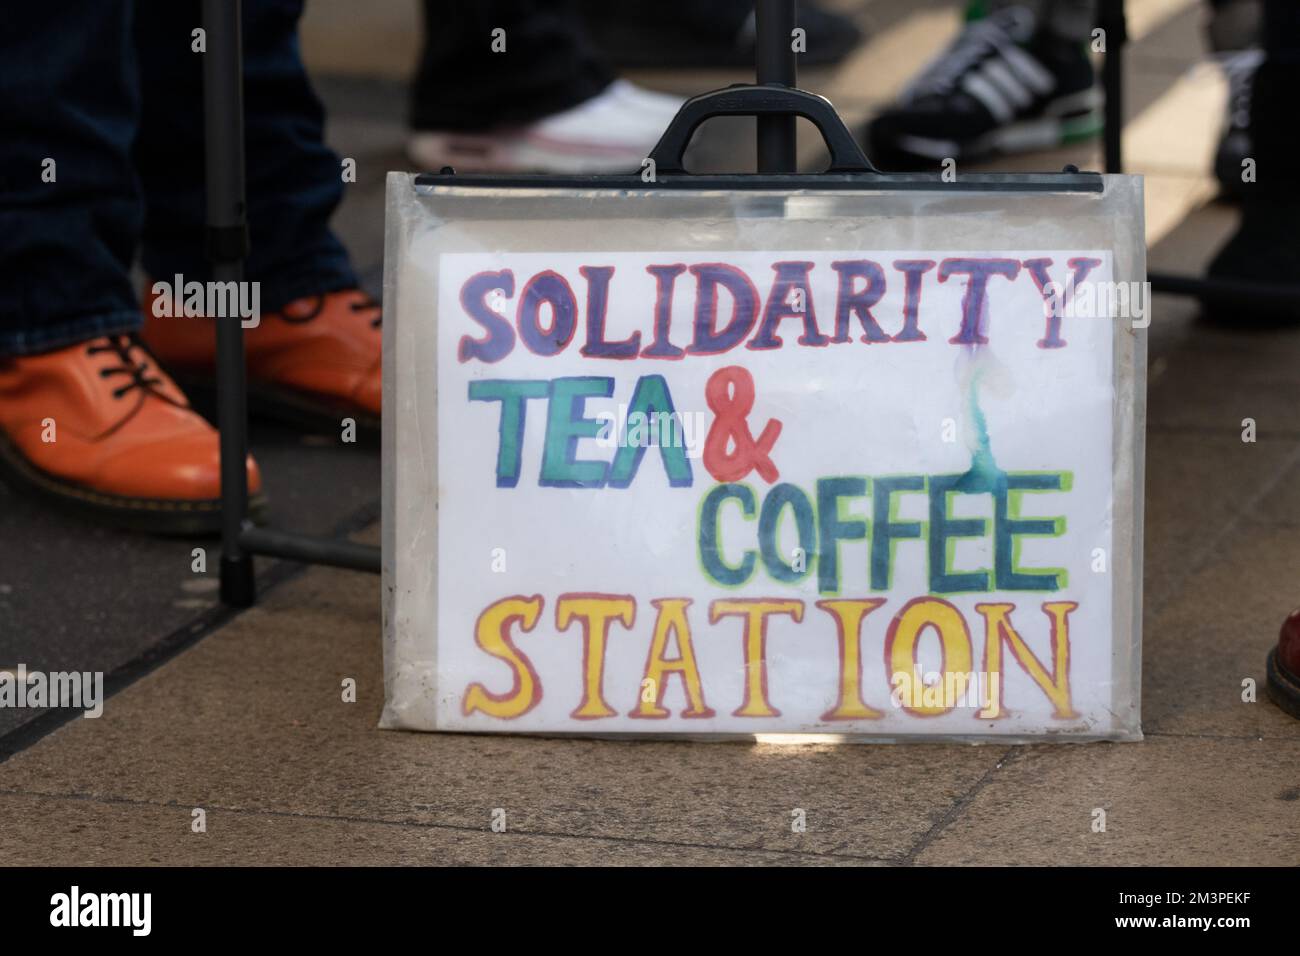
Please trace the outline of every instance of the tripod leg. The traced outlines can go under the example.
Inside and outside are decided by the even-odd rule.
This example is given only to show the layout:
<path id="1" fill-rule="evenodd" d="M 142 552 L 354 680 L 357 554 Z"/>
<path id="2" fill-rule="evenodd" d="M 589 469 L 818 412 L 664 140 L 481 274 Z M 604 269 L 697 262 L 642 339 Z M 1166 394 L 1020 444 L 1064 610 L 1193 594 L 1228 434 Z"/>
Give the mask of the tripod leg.
<path id="1" fill-rule="evenodd" d="M 796 86 L 796 56 L 792 43 L 796 6 L 795 0 L 758 0 L 755 6 L 756 20 L 756 83 L 761 84 L 774 83 L 789 87 Z M 793 173 L 797 171 L 796 118 L 792 115 L 757 116 L 757 167 L 759 173 Z"/>
<path id="2" fill-rule="evenodd" d="M 208 43 L 204 64 L 205 169 L 207 209 L 207 249 L 215 282 L 242 282 L 243 262 L 248 250 L 245 191 L 241 24 L 239 0 L 203 0 L 202 19 Z M 239 542 L 247 520 L 248 496 L 246 467 L 247 447 L 247 407 L 242 319 L 236 314 L 217 317 L 218 426 L 220 431 L 222 522 L 221 596 L 224 603 L 238 607 L 250 607 L 256 598 L 252 557 Z"/>
<path id="3" fill-rule="evenodd" d="M 1124 47 L 1127 41 L 1125 12 L 1123 0 L 1101 0 L 1098 20 L 1105 37 L 1105 50 L 1102 75 L 1105 98 L 1104 137 L 1105 161 L 1105 171 L 1109 173 L 1119 173 L 1123 172 L 1122 138 L 1124 117 L 1123 106 L 1123 61 Z"/>

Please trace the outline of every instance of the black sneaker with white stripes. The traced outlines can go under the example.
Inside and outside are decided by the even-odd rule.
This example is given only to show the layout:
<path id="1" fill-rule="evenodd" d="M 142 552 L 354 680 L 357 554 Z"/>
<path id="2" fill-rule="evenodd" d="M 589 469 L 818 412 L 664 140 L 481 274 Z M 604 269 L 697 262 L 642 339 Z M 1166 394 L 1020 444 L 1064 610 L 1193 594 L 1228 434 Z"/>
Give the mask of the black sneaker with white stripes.
<path id="1" fill-rule="evenodd" d="M 1083 43 L 1062 38 L 1045 30 L 1037 30 L 1033 12 L 1023 7 L 1009 7 L 967 24 L 952 44 L 911 82 L 896 105 L 886 110 L 868 125 L 866 138 L 869 154 L 882 168 L 909 168 L 919 160 L 970 159 L 986 155 L 1047 149 L 1093 136 L 1101 130 L 1103 98 Z"/>

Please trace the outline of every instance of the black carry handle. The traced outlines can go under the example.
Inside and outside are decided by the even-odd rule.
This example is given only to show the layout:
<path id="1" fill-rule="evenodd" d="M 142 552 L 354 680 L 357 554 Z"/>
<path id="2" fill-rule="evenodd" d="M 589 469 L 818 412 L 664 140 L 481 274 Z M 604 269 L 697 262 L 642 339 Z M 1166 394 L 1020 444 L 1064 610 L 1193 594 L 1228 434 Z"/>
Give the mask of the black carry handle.
<path id="1" fill-rule="evenodd" d="M 663 173 L 678 174 L 686 172 L 683 163 L 684 152 L 695 131 L 704 120 L 718 116 L 741 115 L 793 114 L 810 120 L 820 131 L 831 158 L 829 173 L 877 173 L 830 102 L 824 97 L 797 89 L 777 86 L 738 84 L 691 98 L 683 104 L 648 157 L 653 162 L 656 175 Z"/>

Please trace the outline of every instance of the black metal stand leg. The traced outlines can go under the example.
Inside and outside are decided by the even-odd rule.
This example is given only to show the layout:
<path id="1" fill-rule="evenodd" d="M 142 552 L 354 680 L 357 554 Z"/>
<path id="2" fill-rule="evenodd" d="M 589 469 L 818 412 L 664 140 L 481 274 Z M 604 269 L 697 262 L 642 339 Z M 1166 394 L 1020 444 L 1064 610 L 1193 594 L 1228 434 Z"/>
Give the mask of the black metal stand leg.
<path id="1" fill-rule="evenodd" d="M 778 84 L 789 87 L 796 86 L 797 68 L 792 36 L 796 20 L 796 0 L 758 0 L 755 6 L 756 20 L 756 83 L 761 84 Z M 757 119 L 757 167 L 759 173 L 793 173 L 797 171 L 797 129 L 795 115 L 759 115 Z"/>
<path id="2" fill-rule="evenodd" d="M 1098 22 L 1104 33 L 1106 46 L 1103 63 L 1103 88 L 1105 97 L 1104 130 L 1105 168 L 1107 173 L 1117 174 L 1123 172 L 1122 139 L 1124 117 L 1123 94 L 1123 54 L 1127 40 L 1125 10 L 1123 0 L 1102 0 Z"/>
<path id="3" fill-rule="evenodd" d="M 207 247 L 215 282 L 243 282 L 243 264 L 248 248 L 245 190 L 241 25 L 239 0 L 203 0 L 202 17 L 208 47 L 204 59 L 204 93 L 207 224 Z M 243 548 L 240 538 L 247 520 L 248 492 L 246 471 L 247 443 L 247 417 L 243 330 L 239 313 L 217 317 L 218 424 L 220 436 L 222 519 L 221 598 L 228 606 L 250 607 L 256 598 L 252 555 Z"/>

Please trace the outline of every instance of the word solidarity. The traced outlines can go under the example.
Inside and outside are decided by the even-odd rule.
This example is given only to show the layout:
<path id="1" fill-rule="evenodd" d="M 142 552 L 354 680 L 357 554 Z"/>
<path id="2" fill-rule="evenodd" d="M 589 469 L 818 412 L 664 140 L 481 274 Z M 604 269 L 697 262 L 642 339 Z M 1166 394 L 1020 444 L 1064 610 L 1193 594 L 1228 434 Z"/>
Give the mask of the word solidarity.
<path id="1" fill-rule="evenodd" d="M 759 293 L 756 278 L 738 266 L 724 263 L 645 265 L 644 270 L 654 278 L 656 292 L 637 329 L 624 339 L 612 341 L 605 336 L 617 269 L 611 266 L 581 264 L 577 271 L 585 281 L 583 322 L 586 340 L 578 351 L 586 358 L 672 360 L 725 353 L 740 346 L 758 351 L 782 348 L 784 341 L 778 330 L 792 320 L 799 329 L 798 345 L 820 347 L 857 342 L 872 344 L 922 342 L 929 338 L 920 321 L 923 294 L 932 283 L 944 284 L 957 277 L 965 282 L 958 331 L 947 340 L 954 345 L 989 344 L 991 324 L 986 321 L 993 281 L 1015 282 L 1023 273 L 1042 299 L 1044 322 L 1037 345 L 1042 348 L 1063 348 L 1062 322 L 1078 290 L 1101 259 L 1071 256 L 1053 277 L 1053 258 L 958 257 L 941 259 L 893 259 L 891 276 L 881 263 L 867 258 L 830 261 L 833 294 L 825 300 L 813 293 L 828 286 L 811 261 L 774 261 L 766 299 Z M 517 284 L 513 269 L 476 273 L 461 284 L 458 297 L 465 314 L 483 328 L 481 336 L 463 335 L 456 350 L 460 361 L 501 362 L 519 343 L 539 357 L 562 354 L 574 339 L 580 323 L 579 297 L 563 274 L 549 269 L 532 274 L 519 288 L 513 323 L 503 313 L 505 302 L 516 298 Z M 673 324 L 678 278 L 688 271 L 694 280 L 689 341 Z M 904 285 L 891 315 L 876 314 L 893 281 Z M 720 323 L 722 297 L 730 299 L 730 314 Z"/>
<path id="2" fill-rule="evenodd" d="M 970 702 L 979 703 L 972 718 L 995 721 L 1010 714 L 1003 700 L 1004 647 L 1050 704 L 1055 719 L 1074 719 L 1069 678 L 1070 641 L 1069 616 L 1078 606 L 1068 601 L 1043 603 L 1051 663 L 1044 666 L 1012 623 L 1013 603 L 976 604 L 975 609 L 983 622 L 982 670 L 973 671 L 974 647 L 968 621 L 956 607 L 940 598 L 926 597 L 909 601 L 893 616 L 883 634 L 883 656 L 888 672 L 880 687 L 870 688 L 863 681 L 864 661 L 880 658 L 880 644 L 872 654 L 863 651 L 865 619 L 888 603 L 883 599 L 851 599 L 818 601 L 824 627 L 783 639 L 781 643 L 821 641 L 828 651 L 837 648 L 838 666 L 807 675 L 835 683 L 823 688 L 773 686 L 767 662 L 785 652 L 769 634 L 769 623 L 778 618 L 804 622 L 805 601 L 773 598 L 713 600 L 707 616 L 712 625 L 734 618 L 740 622 L 740 656 L 743 661 L 742 699 L 725 703 L 734 718 L 768 719 L 782 716 L 773 700 L 801 694 L 836 701 L 819 719 L 828 722 L 881 719 L 890 705 L 913 717 L 935 717 Z M 634 719 L 667 719 L 673 715 L 664 702 L 671 678 L 679 679 L 685 704 L 678 717 L 699 720 L 717 717 L 717 701 L 699 663 L 688 598 L 652 598 L 654 619 L 649 640 L 610 635 L 614 624 L 631 631 L 638 617 L 638 601 L 631 595 L 563 594 L 556 601 L 555 631 L 578 630 L 581 647 L 568 643 L 566 656 L 581 669 L 582 695 L 569 716 L 574 720 L 595 721 L 619 716 L 605 694 L 607 660 L 614 645 L 635 644 L 635 651 L 617 655 L 621 667 L 644 660 L 637 672 L 637 694 L 625 716 Z M 461 696 L 463 712 L 511 721 L 524 716 L 542 701 L 545 687 L 516 633 L 539 630 L 545 598 L 515 596 L 496 601 L 479 616 L 474 634 L 478 647 L 510 668 L 512 683 L 498 692 L 477 681 L 469 685 Z M 943 682 L 919 679 L 918 644 L 927 629 L 938 635 L 944 661 Z M 557 644 L 556 634 L 535 634 L 530 642 L 539 649 Z M 708 640 L 724 639 L 718 628 Z"/>

